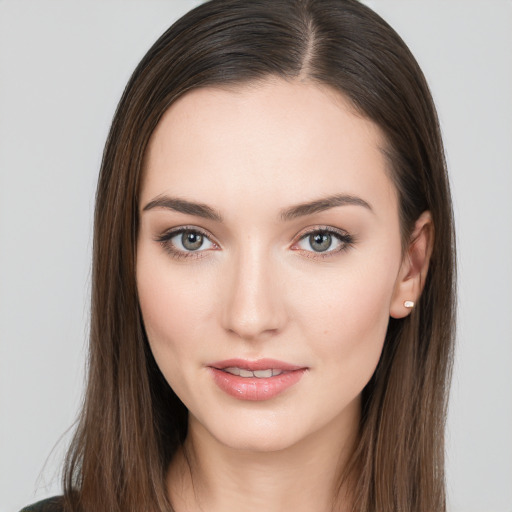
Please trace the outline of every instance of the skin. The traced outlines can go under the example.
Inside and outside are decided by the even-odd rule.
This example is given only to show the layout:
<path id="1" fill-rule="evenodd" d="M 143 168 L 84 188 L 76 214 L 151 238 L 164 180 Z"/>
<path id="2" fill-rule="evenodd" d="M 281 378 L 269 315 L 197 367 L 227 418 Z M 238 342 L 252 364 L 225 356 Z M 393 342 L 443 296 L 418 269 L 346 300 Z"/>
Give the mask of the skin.
<path id="1" fill-rule="evenodd" d="M 194 482 L 182 451 L 169 467 L 169 493 L 177 511 L 330 511 L 337 478 L 355 441 L 360 417 L 360 393 L 371 377 L 380 357 L 390 315 L 399 318 L 411 313 L 402 302 L 418 299 L 427 269 L 433 231 L 428 211 L 417 220 L 410 247 L 401 248 L 397 196 L 382 150 L 386 143 L 377 125 L 355 113 L 342 94 L 314 83 L 273 80 L 229 89 L 207 88 L 190 92 L 170 106 L 150 139 L 140 195 L 140 227 L 137 251 L 137 282 L 141 309 L 151 349 L 162 373 L 189 410 L 189 434 L 185 444 Z M 271 358 L 308 368 L 298 383 L 270 400 L 250 401 L 230 397 L 214 383 L 208 364 L 235 357 L 251 360 Z M 336 194 L 359 198 L 369 205 L 346 204 L 283 221 L 281 210 Z M 157 239 L 172 228 L 196 227 L 209 237 L 200 249 L 178 259 L 169 250 L 178 248 L 180 235 L 165 244 Z M 165 196 L 206 204 L 222 216 L 222 222 L 160 206 L 144 207 Z M 333 238 L 333 250 L 316 253 L 305 233 L 330 227 L 352 236 L 352 243 L 342 244 Z M 350 504 L 350 490 L 342 489 L 339 506 L 342 511 Z"/>

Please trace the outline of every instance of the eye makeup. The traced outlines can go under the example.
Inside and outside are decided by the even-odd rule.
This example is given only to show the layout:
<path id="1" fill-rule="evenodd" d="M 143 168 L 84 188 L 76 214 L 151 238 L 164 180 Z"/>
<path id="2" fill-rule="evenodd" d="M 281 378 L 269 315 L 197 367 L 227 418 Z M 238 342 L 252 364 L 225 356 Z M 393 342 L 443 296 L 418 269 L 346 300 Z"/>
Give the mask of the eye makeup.
<path id="1" fill-rule="evenodd" d="M 289 249 L 301 252 L 305 257 L 315 259 L 323 259 L 335 256 L 339 253 L 346 251 L 353 246 L 356 240 L 354 236 L 343 230 L 329 226 L 317 226 L 303 231 L 298 235 L 299 239 Z"/>
<path id="2" fill-rule="evenodd" d="M 317 259 L 325 259 L 347 250 L 355 244 L 355 237 L 343 230 L 329 226 L 315 226 L 301 232 L 289 248 L 300 253 L 308 258 Z M 191 259 L 199 259 L 207 256 L 208 251 L 221 249 L 219 245 L 208 232 L 196 226 L 182 226 L 165 231 L 154 239 L 159 243 L 170 256 L 178 260 Z"/>
<path id="3" fill-rule="evenodd" d="M 198 259 L 206 256 L 205 252 L 219 249 L 219 245 L 211 240 L 211 236 L 205 231 L 195 226 L 182 226 L 180 227 L 171 229 L 165 232 L 161 235 L 155 238 L 169 255 L 178 260 L 189 259 Z"/>

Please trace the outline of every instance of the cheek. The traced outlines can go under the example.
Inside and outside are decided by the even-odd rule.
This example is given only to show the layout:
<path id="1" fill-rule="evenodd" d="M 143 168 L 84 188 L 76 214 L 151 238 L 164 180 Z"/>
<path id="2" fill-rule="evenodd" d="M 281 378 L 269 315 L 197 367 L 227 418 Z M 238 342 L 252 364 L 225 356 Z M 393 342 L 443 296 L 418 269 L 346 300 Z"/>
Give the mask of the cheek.
<path id="1" fill-rule="evenodd" d="M 194 355 L 198 355 L 200 348 L 195 341 L 203 339 L 201 332 L 211 315 L 212 299 L 211 290 L 207 290 L 209 282 L 191 273 L 184 270 L 161 257 L 153 257 L 150 250 L 145 252 L 144 248 L 139 248 L 137 268 L 137 284 L 140 306 L 149 343 L 157 364 L 166 378 L 178 379 L 187 368 L 183 363 L 186 359 L 194 359 Z M 168 382 L 175 388 L 176 382 Z"/>
<path id="2" fill-rule="evenodd" d="M 354 397 L 361 391 L 371 377 L 380 358 L 389 320 L 389 309 L 394 286 L 393 273 L 396 265 L 385 265 L 383 261 L 380 265 L 359 266 L 352 271 L 348 268 L 325 280 L 323 293 L 310 294 L 309 299 L 300 303 L 302 322 L 301 329 L 316 348 L 316 355 L 321 362 L 328 365 L 331 371 L 326 373 L 336 387 L 341 385 L 348 394 L 347 398 Z M 316 281 L 316 291 L 320 288 L 321 282 Z"/>

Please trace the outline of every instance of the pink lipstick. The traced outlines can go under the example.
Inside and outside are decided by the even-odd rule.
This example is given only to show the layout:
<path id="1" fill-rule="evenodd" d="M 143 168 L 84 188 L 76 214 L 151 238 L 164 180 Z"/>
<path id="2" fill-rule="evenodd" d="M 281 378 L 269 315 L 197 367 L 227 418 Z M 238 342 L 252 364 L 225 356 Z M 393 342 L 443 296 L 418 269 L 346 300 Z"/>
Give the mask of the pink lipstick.
<path id="1" fill-rule="evenodd" d="M 289 364 L 282 361 L 271 359 L 261 359 L 254 361 L 239 359 L 230 359 L 213 363 L 208 365 L 211 371 L 214 381 L 224 392 L 240 400 L 259 401 L 271 399 L 297 383 L 308 368 Z"/>

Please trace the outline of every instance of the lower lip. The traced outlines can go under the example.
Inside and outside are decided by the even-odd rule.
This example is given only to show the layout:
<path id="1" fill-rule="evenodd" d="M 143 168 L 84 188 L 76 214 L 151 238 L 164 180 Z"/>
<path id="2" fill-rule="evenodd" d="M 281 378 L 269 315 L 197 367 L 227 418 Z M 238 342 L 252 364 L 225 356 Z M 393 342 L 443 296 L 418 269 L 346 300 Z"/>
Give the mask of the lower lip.
<path id="1" fill-rule="evenodd" d="M 234 375 L 215 368 L 210 367 L 215 383 L 226 393 L 231 396 L 240 400 L 255 401 L 259 401 L 268 400 L 280 394 L 298 382 L 302 377 L 306 370 L 305 368 L 284 372 L 280 375 L 267 378 L 247 377 L 247 378 Z"/>

